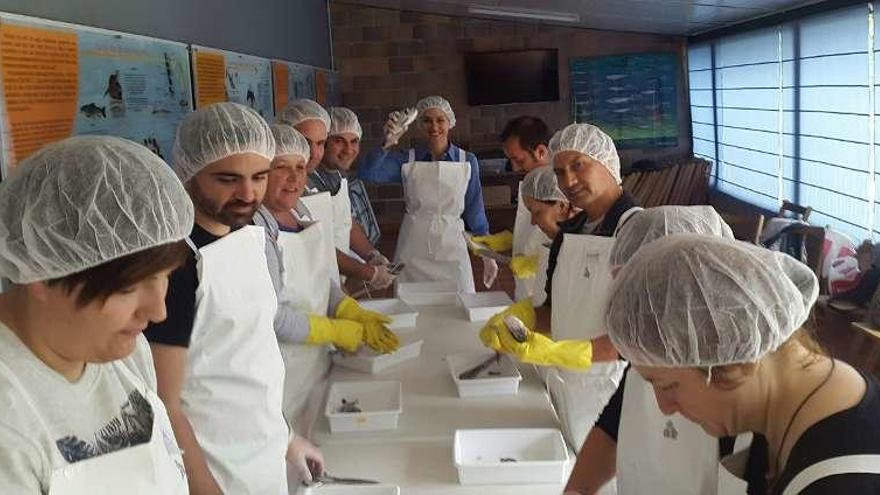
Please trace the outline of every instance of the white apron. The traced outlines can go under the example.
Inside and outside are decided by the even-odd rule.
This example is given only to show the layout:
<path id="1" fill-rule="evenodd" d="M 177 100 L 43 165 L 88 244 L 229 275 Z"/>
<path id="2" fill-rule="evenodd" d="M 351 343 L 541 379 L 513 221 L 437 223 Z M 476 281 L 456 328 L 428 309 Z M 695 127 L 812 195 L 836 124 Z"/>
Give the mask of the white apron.
<path id="1" fill-rule="evenodd" d="M 516 300 L 518 301 L 524 298 L 531 298 L 533 306 L 537 307 L 543 305 L 546 299 L 546 294 L 545 289 L 547 277 L 547 271 L 549 260 L 549 245 L 552 241 L 538 228 L 534 228 L 530 233 L 521 255 L 526 256 L 538 256 L 538 264 L 536 273 L 534 277 L 525 279 L 515 278 L 516 286 Z"/>
<path id="2" fill-rule="evenodd" d="M 280 231 L 277 244 L 281 247 L 284 277 L 284 290 L 280 304 L 287 304 L 308 313 L 326 316 L 329 302 L 331 273 L 336 267 L 335 248 L 331 238 L 323 236 L 319 221 L 307 225 L 301 232 L 295 233 Z M 285 366 L 285 379 L 283 401 L 283 409 L 286 416 L 292 418 L 298 429 L 307 430 L 311 425 L 303 414 L 316 387 L 320 387 L 328 375 L 331 365 L 330 346 L 286 343 L 279 343 Z"/>
<path id="3" fill-rule="evenodd" d="M 346 254 L 351 254 L 350 243 L 350 234 L 353 222 L 351 202 L 349 194 L 348 180 L 337 170 L 336 172 L 340 179 L 340 185 L 337 193 L 331 196 L 331 204 L 333 219 L 333 235 L 336 248 Z M 329 189 L 329 186 L 316 170 L 310 175 L 322 183 L 325 189 Z"/>
<path id="4" fill-rule="evenodd" d="M 406 213 L 401 224 L 394 260 L 406 264 L 398 278 L 400 282 L 457 281 L 459 291 L 473 293 L 475 289 L 471 264 L 464 237 L 464 223 L 461 218 L 465 205 L 465 196 L 471 172 L 464 150 L 459 150 L 459 162 L 415 162 L 415 152 L 411 149 L 409 155 L 410 161 L 402 166 L 402 178 L 406 207 Z"/>
<path id="5" fill-rule="evenodd" d="M 649 493 L 659 495 L 712 495 L 718 486 L 719 462 L 719 439 L 710 436 L 698 425 L 677 414 L 670 416 L 664 415 L 658 407 L 653 388 L 634 368 L 630 368 L 626 380 L 623 398 L 617 445 L 616 470 L 618 493 L 622 495 L 637 495 Z"/>
<path id="6" fill-rule="evenodd" d="M 282 390 L 284 379 L 284 366 L 274 332 L 273 323 L 277 302 L 265 255 L 265 235 L 262 227 L 246 226 L 200 249 L 197 265 L 199 281 L 196 297 L 196 312 L 188 355 L 186 374 L 181 396 L 182 405 L 212 473 L 224 493 L 270 495 L 287 493 L 286 466 L 285 456 L 289 431 L 282 414 Z"/>
<path id="7" fill-rule="evenodd" d="M 333 250 L 333 258 L 332 263 L 334 267 L 331 274 L 334 281 L 340 284 L 340 276 L 337 262 L 335 256 L 335 239 L 333 201 L 329 192 L 322 192 L 311 195 L 301 197 L 300 201 L 310 213 L 312 220 L 318 221 L 324 238 L 333 240 L 332 244 Z"/>
<path id="8" fill-rule="evenodd" d="M 149 403 L 153 413 L 153 422 L 150 442 L 66 465 L 52 472 L 48 495 L 85 495 L 119 493 L 138 495 L 152 495 L 157 494 L 184 495 L 189 493 L 181 452 L 177 445 L 167 412 L 159 397 L 144 384 L 138 390 Z M 32 402 L 27 388 L 0 362 L 0 372 L 9 377 L 19 390 L 34 412 L 34 416 L 42 422 L 42 417 L 36 405 Z M 119 360 L 111 365 L 133 383 L 144 383 Z M 60 453 L 53 449 L 52 457 L 60 461 Z M 50 432 L 48 425 L 42 423 L 46 433 Z"/>
<path id="9" fill-rule="evenodd" d="M 510 252 L 515 256 L 525 255 L 526 256 L 538 254 L 538 250 L 534 248 L 532 238 L 537 234 L 542 234 L 546 240 L 547 236 L 536 226 L 532 224 L 532 215 L 523 200 L 522 195 L 522 181 L 519 185 L 518 199 L 516 207 L 516 218 L 513 224 L 513 250 Z M 524 279 L 514 278 L 514 300 L 521 301 L 526 298 L 534 296 L 534 289 L 538 286 L 535 278 Z M 544 290 L 543 284 L 539 289 Z M 546 274 L 543 279 L 546 280 Z"/>
<path id="10" fill-rule="evenodd" d="M 604 316 L 607 299 L 612 280 L 609 257 L 615 238 L 591 235 L 573 234 L 564 234 L 552 282 L 551 328 L 553 340 L 591 340 L 606 335 Z M 547 373 L 546 383 L 561 423 L 563 433 L 574 450 L 579 450 L 587 434 L 619 384 L 626 365 L 625 361 L 596 362 L 588 369 L 582 372 L 556 368 Z M 620 216 L 618 225 L 622 225 L 630 215 L 641 208 L 632 208 Z"/>

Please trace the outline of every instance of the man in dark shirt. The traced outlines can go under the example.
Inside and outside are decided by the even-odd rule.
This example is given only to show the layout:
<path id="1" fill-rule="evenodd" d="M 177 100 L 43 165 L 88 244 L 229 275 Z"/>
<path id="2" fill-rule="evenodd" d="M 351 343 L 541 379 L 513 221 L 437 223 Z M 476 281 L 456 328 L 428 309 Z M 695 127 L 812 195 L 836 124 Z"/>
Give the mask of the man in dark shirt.
<path id="1" fill-rule="evenodd" d="M 190 254 L 184 266 L 170 277 L 167 299 L 167 320 L 150 326 L 144 333 L 151 344 L 158 384 L 158 392 L 166 406 L 183 455 L 192 493 L 287 493 L 285 453 L 288 455 L 289 431 L 281 410 L 284 368 L 272 325 L 277 304 L 265 257 L 264 234 L 260 227 L 248 226 L 264 195 L 275 142 L 268 125 L 254 110 L 232 103 L 217 103 L 189 115 L 181 122 L 175 145 L 173 168 L 187 189 L 195 207 L 195 224 L 189 239 L 198 251 Z"/>

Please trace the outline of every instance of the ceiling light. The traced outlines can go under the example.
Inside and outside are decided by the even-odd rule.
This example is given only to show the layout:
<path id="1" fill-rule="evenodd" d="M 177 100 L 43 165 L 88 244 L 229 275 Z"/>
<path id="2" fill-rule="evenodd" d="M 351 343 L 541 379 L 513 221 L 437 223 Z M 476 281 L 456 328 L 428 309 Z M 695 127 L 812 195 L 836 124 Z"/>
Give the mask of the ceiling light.
<path id="1" fill-rule="evenodd" d="M 490 6 L 470 5 L 468 9 L 468 14 L 496 16 L 522 19 L 541 20 L 557 22 L 566 22 L 575 23 L 580 22 L 580 15 L 576 13 L 547 11 L 543 10 L 529 9 L 517 9 L 502 7 Z"/>

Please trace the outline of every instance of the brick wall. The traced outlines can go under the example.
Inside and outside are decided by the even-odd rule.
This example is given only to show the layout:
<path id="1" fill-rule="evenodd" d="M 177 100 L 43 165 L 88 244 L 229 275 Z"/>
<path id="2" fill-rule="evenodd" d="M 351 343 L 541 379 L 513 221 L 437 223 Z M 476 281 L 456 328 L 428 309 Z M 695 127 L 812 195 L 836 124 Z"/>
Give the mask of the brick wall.
<path id="1" fill-rule="evenodd" d="M 656 51 L 678 52 L 684 62 L 685 40 L 680 37 L 614 32 L 446 16 L 359 6 L 333 0 L 330 12 L 335 65 L 341 72 L 342 103 L 358 113 L 365 131 L 364 152 L 380 144 L 383 124 L 388 113 L 404 106 L 414 105 L 419 98 L 434 94 L 444 95 L 453 105 L 458 122 L 452 133 L 453 140 L 471 151 L 479 152 L 499 149 L 498 134 L 509 119 L 522 114 L 533 114 L 544 118 L 554 130 L 571 122 L 570 110 L 568 62 L 570 57 L 607 55 Z M 467 105 L 463 54 L 473 51 L 515 50 L 531 48 L 555 48 L 559 50 L 560 101 L 552 102 L 471 107 Z M 678 147 L 660 150 L 628 150 L 621 153 L 623 165 L 644 157 L 661 158 L 690 152 L 689 116 L 684 67 L 683 63 L 679 86 L 679 114 L 681 134 Z"/>

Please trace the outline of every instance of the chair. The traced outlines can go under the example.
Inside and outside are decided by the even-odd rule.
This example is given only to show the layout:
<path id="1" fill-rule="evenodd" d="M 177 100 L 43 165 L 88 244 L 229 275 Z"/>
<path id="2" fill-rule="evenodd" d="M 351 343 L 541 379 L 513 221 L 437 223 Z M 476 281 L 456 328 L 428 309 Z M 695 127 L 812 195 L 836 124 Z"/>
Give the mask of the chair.
<path id="1" fill-rule="evenodd" d="M 779 217 L 786 217 L 789 212 L 794 214 L 794 218 L 807 222 L 812 211 L 812 208 L 803 206 L 784 200 L 778 214 Z"/>

